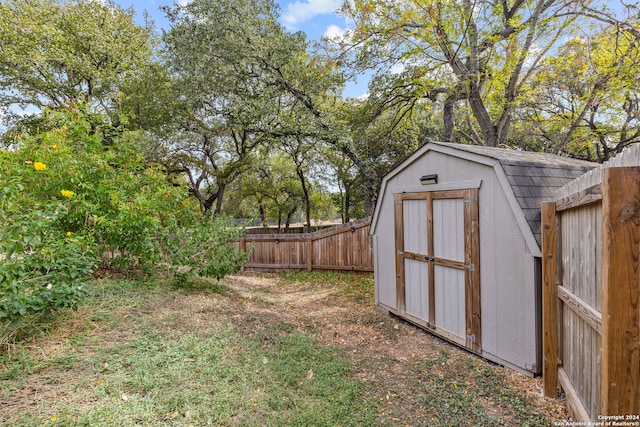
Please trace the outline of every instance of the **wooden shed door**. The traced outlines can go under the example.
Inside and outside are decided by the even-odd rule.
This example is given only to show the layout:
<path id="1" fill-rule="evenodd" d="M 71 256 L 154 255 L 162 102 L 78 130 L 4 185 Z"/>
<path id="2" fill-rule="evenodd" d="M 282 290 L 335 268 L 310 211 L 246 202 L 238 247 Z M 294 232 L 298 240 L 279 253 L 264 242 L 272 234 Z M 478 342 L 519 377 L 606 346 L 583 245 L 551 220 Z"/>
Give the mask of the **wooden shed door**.
<path id="1" fill-rule="evenodd" d="M 478 189 L 395 194 L 395 229 L 397 288 L 397 307 L 399 314 L 416 323 L 424 325 L 437 334 L 477 353 L 481 353 L 481 340 L 478 199 Z"/>

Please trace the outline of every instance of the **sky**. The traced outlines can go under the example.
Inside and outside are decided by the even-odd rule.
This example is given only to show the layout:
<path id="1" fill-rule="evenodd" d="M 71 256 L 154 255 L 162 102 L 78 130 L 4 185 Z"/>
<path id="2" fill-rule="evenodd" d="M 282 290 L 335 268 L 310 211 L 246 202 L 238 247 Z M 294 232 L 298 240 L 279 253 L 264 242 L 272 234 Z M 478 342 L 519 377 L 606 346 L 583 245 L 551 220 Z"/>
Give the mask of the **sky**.
<path id="1" fill-rule="evenodd" d="M 335 36 L 343 33 L 349 26 L 345 18 L 339 16 L 334 12 L 342 5 L 342 0 L 276 0 L 280 7 L 280 22 L 288 31 L 304 31 L 308 39 L 318 41 L 323 35 Z M 175 3 L 185 3 L 189 0 L 115 0 L 118 4 L 125 8 L 133 7 L 138 22 L 143 23 L 143 11 L 147 11 L 150 17 L 154 21 L 157 28 L 162 29 L 168 29 L 169 24 L 160 8 L 164 6 L 171 6 Z M 348 83 L 343 93 L 344 97 L 359 97 L 367 93 L 367 82 L 365 76 L 357 82 Z"/>

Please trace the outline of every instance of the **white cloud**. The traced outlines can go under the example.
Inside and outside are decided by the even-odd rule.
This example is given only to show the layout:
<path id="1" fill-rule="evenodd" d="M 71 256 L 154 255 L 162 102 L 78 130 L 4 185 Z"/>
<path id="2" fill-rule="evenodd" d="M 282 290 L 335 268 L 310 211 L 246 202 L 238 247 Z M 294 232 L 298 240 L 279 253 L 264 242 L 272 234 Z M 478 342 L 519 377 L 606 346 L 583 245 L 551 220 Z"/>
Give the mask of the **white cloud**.
<path id="1" fill-rule="evenodd" d="M 282 19 L 286 26 L 293 27 L 309 20 L 318 15 L 333 13 L 339 9 L 342 3 L 342 0 L 308 0 L 304 1 L 297 1 L 287 4 L 285 13 L 283 14 Z"/>
<path id="2" fill-rule="evenodd" d="M 323 36 L 324 37 L 331 40 L 335 39 L 339 39 L 343 38 L 345 34 L 345 30 L 336 25 L 330 25 L 325 32 Z"/>
<path id="3" fill-rule="evenodd" d="M 524 66 L 527 68 L 531 68 L 538 61 L 540 56 L 544 54 L 543 48 L 537 43 L 533 43 L 531 47 L 527 53 L 527 56 L 524 62 Z"/>
<path id="4" fill-rule="evenodd" d="M 346 30 L 337 26 L 333 24 L 327 27 L 327 29 L 322 36 L 323 37 L 332 43 L 339 44 L 343 42 L 347 42 L 351 40 L 352 33 L 351 30 Z"/>
<path id="5" fill-rule="evenodd" d="M 389 70 L 389 73 L 394 75 L 401 74 L 406 68 L 406 67 L 405 63 L 401 61 L 402 62 L 398 62 L 392 66 Z"/>
<path id="6" fill-rule="evenodd" d="M 322 37 L 329 42 L 338 45 L 346 44 L 350 44 L 353 40 L 353 30 L 344 29 L 336 25 L 333 24 L 328 27 Z"/>

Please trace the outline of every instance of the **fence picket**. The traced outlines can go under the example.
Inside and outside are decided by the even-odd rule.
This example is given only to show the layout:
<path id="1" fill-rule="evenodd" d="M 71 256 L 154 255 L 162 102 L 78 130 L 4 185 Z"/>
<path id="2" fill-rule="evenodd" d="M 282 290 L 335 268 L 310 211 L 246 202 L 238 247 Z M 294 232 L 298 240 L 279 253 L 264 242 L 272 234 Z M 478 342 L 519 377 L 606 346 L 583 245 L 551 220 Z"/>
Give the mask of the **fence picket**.
<path id="1" fill-rule="evenodd" d="M 640 415 L 640 283 L 640 152 L 640 144 L 635 144 L 599 168 L 587 173 L 558 190 L 553 201 L 542 205 L 543 246 L 542 251 L 543 275 L 543 346 L 544 364 L 543 381 L 545 395 L 554 396 L 557 392 L 557 383 L 564 390 L 570 415 L 578 421 L 597 422 L 600 415 Z M 556 214 L 551 215 L 552 206 Z"/>
<path id="2" fill-rule="evenodd" d="M 244 246 L 245 250 L 253 249 L 251 256 L 243 268 L 244 271 L 276 271 L 286 269 L 326 270 L 359 271 L 373 272 L 373 247 L 372 238 L 369 234 L 370 218 L 364 219 L 306 234 L 248 234 L 238 241 L 240 247 Z"/>

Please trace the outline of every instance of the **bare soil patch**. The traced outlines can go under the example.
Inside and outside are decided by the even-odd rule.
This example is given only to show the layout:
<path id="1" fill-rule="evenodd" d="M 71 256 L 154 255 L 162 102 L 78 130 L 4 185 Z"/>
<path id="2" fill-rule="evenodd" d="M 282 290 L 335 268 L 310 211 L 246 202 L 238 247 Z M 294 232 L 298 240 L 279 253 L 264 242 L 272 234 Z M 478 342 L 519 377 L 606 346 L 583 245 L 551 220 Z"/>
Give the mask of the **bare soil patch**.
<path id="1" fill-rule="evenodd" d="M 303 333 L 312 334 L 326 345 L 344 349 L 354 361 L 356 375 L 365 385 L 366 390 L 378 400 L 378 417 L 383 424 L 414 426 L 432 425 L 437 412 L 422 403 L 431 391 L 424 384 L 434 379 L 455 384 L 460 388 L 478 386 L 465 370 L 490 370 L 492 381 L 500 387 L 506 387 L 518 392 L 523 404 L 532 406 L 531 411 L 544 415 L 549 423 L 565 421 L 567 417 L 564 401 L 542 397 L 542 378 L 532 378 L 490 362 L 457 347 L 401 319 L 382 314 L 377 311 L 371 294 L 367 300 L 346 295 L 330 283 L 324 283 L 318 288 L 301 287 L 294 283 L 287 283 L 276 275 L 237 275 L 224 281 L 233 294 L 232 303 L 223 308 L 237 327 L 243 328 L 246 334 L 258 334 L 263 330 L 288 325 Z M 502 425 L 515 426 L 530 425 L 527 420 L 522 420 L 518 412 L 506 407 L 504 397 L 487 395 L 480 403 L 481 409 L 502 419 Z M 488 394 L 494 390 L 488 385 Z M 460 378 L 458 384 L 453 378 Z"/>

